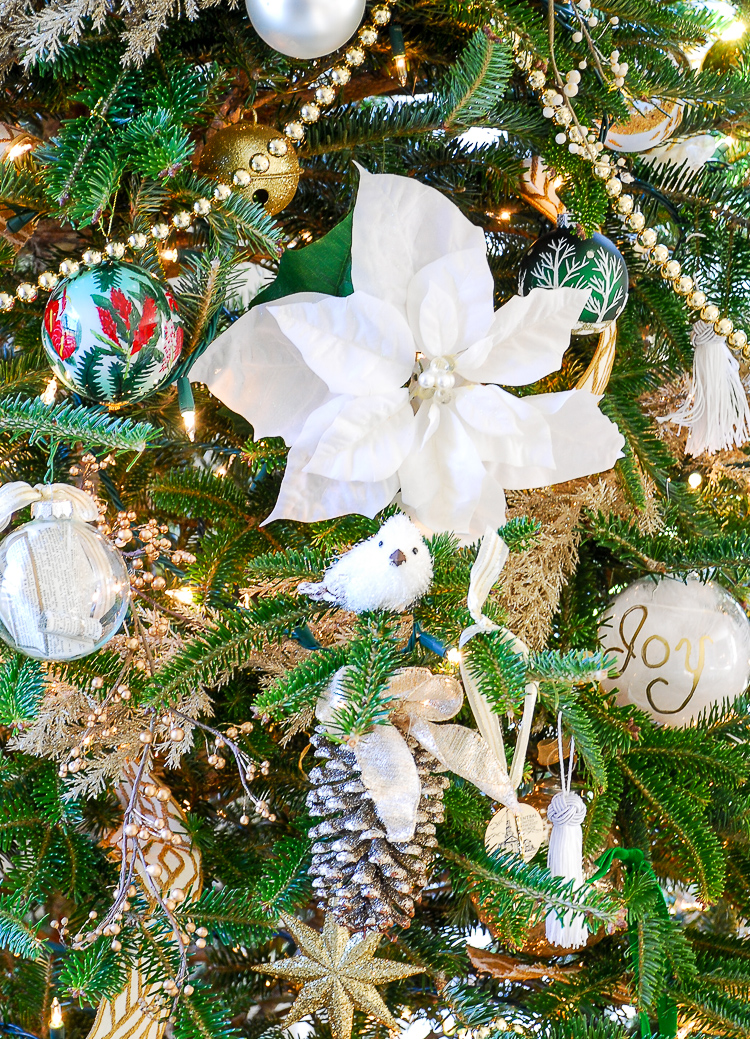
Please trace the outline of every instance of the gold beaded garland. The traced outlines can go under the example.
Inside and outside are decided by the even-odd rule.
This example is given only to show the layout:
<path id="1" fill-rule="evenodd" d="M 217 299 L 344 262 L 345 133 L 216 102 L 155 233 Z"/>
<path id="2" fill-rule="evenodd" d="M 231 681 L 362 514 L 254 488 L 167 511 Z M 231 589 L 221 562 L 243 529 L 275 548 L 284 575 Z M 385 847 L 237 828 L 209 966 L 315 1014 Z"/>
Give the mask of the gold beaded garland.
<path id="1" fill-rule="evenodd" d="M 681 275 L 681 266 L 679 262 L 672 259 L 665 262 L 661 270 L 662 277 L 666 280 L 673 280 Z"/>
<path id="2" fill-rule="evenodd" d="M 37 279 L 37 286 L 44 291 L 53 291 L 60 277 L 68 279 L 74 278 L 80 273 L 82 264 L 90 268 L 100 265 L 105 259 L 120 260 L 124 258 L 128 247 L 135 252 L 143 250 L 148 242 L 148 236 L 142 232 L 132 232 L 125 242 L 114 240 L 106 242 L 103 250 L 89 248 L 82 255 L 81 260 L 67 259 L 61 261 L 58 268 L 59 274 L 49 270 L 42 272 Z M 156 241 L 163 242 L 169 237 L 172 227 L 181 229 L 189 227 L 192 221 L 192 214 L 184 209 L 174 214 L 170 222 L 158 221 L 150 228 L 151 234 Z M 14 295 L 4 292 L 0 293 L 0 311 L 11 311 L 16 300 L 23 302 L 33 302 L 37 297 L 36 287 L 25 282 L 18 285 Z M 195 216 L 206 216 L 213 208 L 211 199 L 197 198 L 191 207 Z M 213 192 L 216 203 L 222 203 L 230 197 L 231 189 L 227 184 L 218 183 Z"/>
<path id="3" fill-rule="evenodd" d="M 674 286 L 675 290 L 678 294 L 687 296 L 692 290 L 694 286 L 693 279 L 689 276 L 684 275 L 679 278 Z"/>
<path id="4" fill-rule="evenodd" d="M 547 75 L 539 68 L 531 70 L 535 56 L 527 51 L 520 37 L 514 36 L 514 61 L 519 68 L 528 70 L 527 82 L 532 89 L 541 91 L 542 114 L 568 130 L 555 136 L 557 143 L 562 144 L 568 139 L 570 153 L 583 155 L 593 163 L 593 175 L 606 181 L 605 190 L 617 212 L 629 228 L 637 233 L 640 246 L 649 253 L 650 262 L 660 267 L 662 276 L 693 310 L 699 310 L 703 319 L 711 322 L 717 334 L 726 336 L 729 347 L 750 361 L 750 349 L 745 331 L 735 330 L 730 317 L 720 317 L 719 308 L 707 303 L 705 294 L 695 289 L 693 279 L 688 276 L 681 276 L 681 266 L 678 261 L 670 259 L 670 250 L 665 244 L 659 244 L 656 232 L 647 226 L 644 215 L 637 209 L 632 195 L 623 193 L 623 184 L 632 182 L 632 176 L 626 171 L 616 168 L 624 165 L 625 159 L 619 158 L 616 167 L 604 150 L 605 143 L 600 142 L 584 127 L 580 129 L 569 99 L 577 94 L 581 74 L 574 70 L 568 71 L 564 85 L 553 61 L 556 87 L 544 89 Z M 615 86 L 621 88 L 628 70 L 627 63 L 619 63 L 619 51 L 613 51 L 609 59 Z M 672 102 L 668 113 L 671 133 L 681 117 L 682 109 L 680 102 Z M 632 125 L 625 130 L 620 126 L 614 132 L 631 133 L 644 127 Z M 572 37 L 574 42 L 581 42 L 583 34 L 575 31 Z M 579 68 L 587 68 L 586 60 L 579 63 Z M 605 144 L 612 145 L 612 131 Z M 588 19 L 590 25 L 597 24 L 595 17 Z M 587 144 L 581 147 L 582 135 L 586 137 Z M 574 5 L 574 10 L 581 23 L 580 14 Z"/>
<path id="5" fill-rule="evenodd" d="M 303 142 L 305 135 L 305 125 L 317 122 L 322 115 L 320 106 L 328 106 L 334 104 L 338 95 L 337 89 L 349 82 L 352 68 L 362 65 L 365 59 L 364 48 L 372 48 L 377 42 L 380 30 L 391 21 L 391 8 L 397 0 L 387 0 L 387 2 L 376 7 L 371 12 L 372 24 L 363 26 L 358 32 L 358 43 L 349 46 L 345 52 L 343 59 L 321 77 L 315 90 L 315 102 L 308 102 L 302 105 L 298 120 L 292 120 L 284 126 L 284 134 L 295 143 Z"/>
<path id="6" fill-rule="evenodd" d="M 294 120 L 287 124 L 283 134 L 275 132 L 275 138 L 268 146 L 268 154 L 253 155 L 252 171 L 239 168 L 228 178 L 236 187 L 245 188 L 258 196 L 255 200 L 263 204 L 270 214 L 278 212 L 293 198 L 299 178 L 299 166 L 289 142 L 301 143 L 305 136 L 305 123 L 318 121 L 322 113 L 319 105 L 310 102 L 301 108 L 302 121 Z M 363 65 L 365 58 L 364 48 L 373 47 L 379 37 L 379 30 L 391 21 L 391 7 L 397 0 L 387 0 L 372 11 L 372 24 L 363 26 L 359 31 L 359 42 L 348 47 L 341 61 L 319 80 L 315 92 L 316 100 L 325 105 L 333 104 L 337 97 L 337 90 L 351 80 L 351 69 Z M 272 192 L 266 184 L 258 185 L 258 177 L 273 175 L 273 159 L 279 159 L 289 165 L 287 187 L 292 192 L 279 208 L 271 208 L 271 199 L 281 192 L 281 180 L 277 181 Z M 173 228 L 188 229 L 191 223 L 191 213 L 181 210 L 168 221 L 158 220 L 149 230 L 156 242 L 165 243 Z M 37 295 L 36 286 L 22 283 L 13 295 L 0 291 L 0 311 L 11 311 L 17 299 L 22 302 L 33 302 Z M 123 259 L 126 249 L 126 243 L 111 240 L 104 246 L 104 252 L 109 259 Z M 139 251 L 146 247 L 149 238 L 142 232 L 132 232 L 127 238 L 127 247 Z M 73 260 L 61 261 L 59 269 L 61 277 L 74 277 L 80 272 L 80 262 Z M 213 189 L 213 199 L 219 203 L 226 201 L 233 191 L 229 185 L 221 180 Z M 38 277 L 39 288 L 50 291 L 57 283 L 57 274 L 46 270 Z M 192 214 L 203 217 L 211 213 L 211 200 L 199 198 L 192 204 Z M 89 249 L 82 258 L 86 266 L 96 266 L 105 260 L 100 251 Z M 177 259 L 177 250 L 161 250 L 162 259 Z M 332 83 L 323 82 L 327 74 Z M 268 200 L 262 197 L 268 191 Z"/>

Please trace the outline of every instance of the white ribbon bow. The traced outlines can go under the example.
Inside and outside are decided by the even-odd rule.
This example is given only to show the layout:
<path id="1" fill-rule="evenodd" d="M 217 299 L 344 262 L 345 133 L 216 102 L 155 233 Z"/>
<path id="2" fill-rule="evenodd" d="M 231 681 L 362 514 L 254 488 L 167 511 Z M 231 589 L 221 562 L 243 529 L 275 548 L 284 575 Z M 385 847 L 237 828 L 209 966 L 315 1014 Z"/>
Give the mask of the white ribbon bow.
<path id="1" fill-rule="evenodd" d="M 81 521 L 88 522 L 98 519 L 99 514 L 96 503 L 88 493 L 76 487 L 60 484 L 38 484 L 33 487 L 27 483 L 19 481 L 6 484 L 0 487 L 0 530 L 4 530 L 10 523 L 13 513 L 31 505 L 32 516 L 49 515 L 60 517 L 72 516 Z"/>
<path id="2" fill-rule="evenodd" d="M 410 841 L 414 834 L 421 791 L 421 783 L 415 761 L 403 735 L 411 735 L 438 760 L 442 770 L 449 770 L 471 782 L 487 795 L 513 809 L 518 805 L 505 768 L 501 768 L 490 748 L 476 731 L 455 724 L 434 724 L 456 716 L 463 704 L 463 693 L 457 680 L 449 676 L 434 674 L 428 669 L 415 667 L 398 672 L 389 683 L 386 695 L 400 701 L 391 718 L 391 723 L 379 725 L 357 742 L 354 751 L 363 782 L 373 800 L 378 817 L 385 827 L 388 839 L 393 842 Z M 316 716 L 330 730 L 337 710 L 344 704 L 346 695 L 342 683 L 346 668 L 342 668 L 334 677 L 330 687 L 317 702 Z"/>
<path id="3" fill-rule="evenodd" d="M 500 630 L 499 626 L 484 615 L 483 608 L 491 590 L 497 581 L 509 554 L 508 547 L 496 531 L 488 527 L 482 540 L 478 554 L 471 571 L 467 606 L 474 623 L 463 631 L 459 641 L 459 648 L 463 648 L 475 635 Z M 482 694 L 468 668 L 462 660 L 460 667 L 465 690 L 480 733 L 492 751 L 500 768 L 508 775 L 502 730 L 499 717 Z M 521 722 L 508 781 L 514 791 L 520 785 L 538 692 L 538 683 L 531 682 L 526 684 L 526 694 Z M 515 652 L 527 658 L 529 651 L 525 643 L 511 633 L 506 632 Z"/>

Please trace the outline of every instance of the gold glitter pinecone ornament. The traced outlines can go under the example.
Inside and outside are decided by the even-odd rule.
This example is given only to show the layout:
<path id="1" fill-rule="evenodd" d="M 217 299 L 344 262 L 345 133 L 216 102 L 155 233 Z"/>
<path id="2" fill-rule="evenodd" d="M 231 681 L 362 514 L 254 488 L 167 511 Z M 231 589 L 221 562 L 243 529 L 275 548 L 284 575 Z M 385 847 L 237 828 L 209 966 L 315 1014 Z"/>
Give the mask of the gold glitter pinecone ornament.
<path id="1" fill-rule="evenodd" d="M 198 163 L 199 171 L 208 178 L 225 183 L 242 196 L 264 206 L 267 212 L 272 215 L 284 209 L 295 195 L 300 177 L 300 169 L 293 143 L 280 131 L 253 122 L 239 122 L 219 130 L 207 143 Z"/>
<path id="2" fill-rule="evenodd" d="M 421 784 L 421 793 L 414 836 L 410 841 L 394 843 L 387 839 L 385 829 L 376 813 L 373 801 L 360 778 L 358 765 L 353 751 L 330 740 L 324 728 L 319 726 L 311 738 L 316 757 L 325 759 L 325 765 L 313 768 L 309 777 L 314 786 L 306 798 L 310 815 L 324 817 L 309 833 L 314 842 L 311 872 L 314 887 L 322 897 L 320 903 L 351 931 L 376 929 L 386 931 L 393 926 L 408 927 L 414 914 L 414 902 L 427 882 L 436 844 L 436 824 L 443 821 L 443 794 L 450 780 L 434 771 L 438 761 L 409 735 L 405 739 L 413 755 Z"/>

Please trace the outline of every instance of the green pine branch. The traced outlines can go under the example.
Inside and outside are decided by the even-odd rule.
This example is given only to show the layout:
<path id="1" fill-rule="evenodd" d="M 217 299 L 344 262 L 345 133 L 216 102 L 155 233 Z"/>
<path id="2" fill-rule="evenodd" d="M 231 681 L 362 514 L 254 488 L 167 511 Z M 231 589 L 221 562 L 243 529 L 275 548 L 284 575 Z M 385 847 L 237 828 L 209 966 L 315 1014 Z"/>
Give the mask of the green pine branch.
<path id="1" fill-rule="evenodd" d="M 13 725 L 18 722 L 31 719 L 35 716 L 38 705 L 44 693 L 45 685 L 45 677 L 40 664 L 36 661 L 18 654 L 14 654 L 0 664 L 0 725 Z"/>
<path id="2" fill-rule="evenodd" d="M 473 36 L 444 83 L 438 88 L 437 97 L 445 128 L 449 130 L 455 130 L 484 121 L 498 104 L 506 87 L 513 69 L 511 54 L 506 45 L 490 38 L 486 32 L 480 31 Z"/>
<path id="3" fill-rule="evenodd" d="M 187 695 L 199 686 L 215 686 L 227 681 L 234 669 L 249 666 L 253 655 L 269 643 L 290 635 L 304 620 L 303 608 L 297 599 L 280 596 L 272 600 L 264 600 L 252 609 L 230 614 L 224 613 L 211 629 L 186 642 L 178 653 L 159 669 L 145 687 L 144 695 L 153 702 L 167 704 L 181 695 Z"/>
<path id="4" fill-rule="evenodd" d="M 348 646 L 333 646 L 319 652 L 314 652 L 261 692 L 256 701 L 256 709 L 260 715 L 267 715 L 271 718 L 280 720 L 285 717 L 292 717 L 302 711 L 314 710 L 317 700 L 327 687 L 335 673 L 346 664 L 349 657 Z"/>
<path id="5" fill-rule="evenodd" d="M 114 417 L 106 409 L 93 406 L 76 405 L 68 401 L 51 405 L 44 404 L 39 398 L 26 399 L 19 396 L 11 400 L 0 400 L 0 430 L 10 433 L 12 441 L 28 436 L 31 444 L 42 442 L 74 444 L 80 443 L 84 449 L 102 448 L 115 452 L 142 452 L 161 437 L 161 432 L 149 423 Z"/>
<path id="6" fill-rule="evenodd" d="M 11 895 L 0 895 L 0 947 L 15 955 L 34 960 L 41 957 L 44 945 L 37 933 L 38 922 L 34 928 L 25 921 L 30 909 L 28 902 L 20 893 Z"/>
<path id="7" fill-rule="evenodd" d="M 394 699 L 387 691 L 388 684 L 401 662 L 398 640 L 394 633 L 393 622 L 384 614 L 362 614 L 358 621 L 353 639 L 349 644 L 348 661 L 341 679 L 341 688 L 345 701 L 336 708 L 328 729 L 334 738 L 342 740 L 365 735 L 373 726 L 387 723 Z"/>

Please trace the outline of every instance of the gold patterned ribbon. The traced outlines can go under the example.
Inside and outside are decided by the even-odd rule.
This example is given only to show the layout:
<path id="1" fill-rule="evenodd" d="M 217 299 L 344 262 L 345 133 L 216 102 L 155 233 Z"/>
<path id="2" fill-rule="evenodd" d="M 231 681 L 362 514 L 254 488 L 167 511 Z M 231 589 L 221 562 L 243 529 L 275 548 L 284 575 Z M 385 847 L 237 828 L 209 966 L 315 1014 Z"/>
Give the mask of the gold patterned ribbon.
<path id="1" fill-rule="evenodd" d="M 136 798 L 134 815 L 138 818 L 148 818 L 161 827 L 160 835 L 144 847 L 143 861 L 136 857 L 135 871 L 148 895 L 157 881 L 146 873 L 146 866 L 157 864 L 162 868 L 158 884 L 164 895 L 176 887 L 196 897 L 200 892 L 202 879 L 200 853 L 191 843 L 185 825 L 185 817 L 174 798 L 163 801 L 147 795 L 144 788 L 151 782 L 148 774 L 143 774 Z M 125 988 L 111 999 L 102 999 L 97 1010 L 96 1019 L 86 1039 L 163 1039 L 169 1018 L 169 1007 L 162 1004 L 162 983 L 147 984 L 137 964 L 131 968 Z M 134 772 L 131 768 L 115 792 L 124 810 L 129 804 L 133 789 Z M 123 833 L 121 825 L 107 836 L 103 845 L 123 855 Z M 183 841 L 177 847 L 166 836 L 167 831 L 179 834 Z"/>

